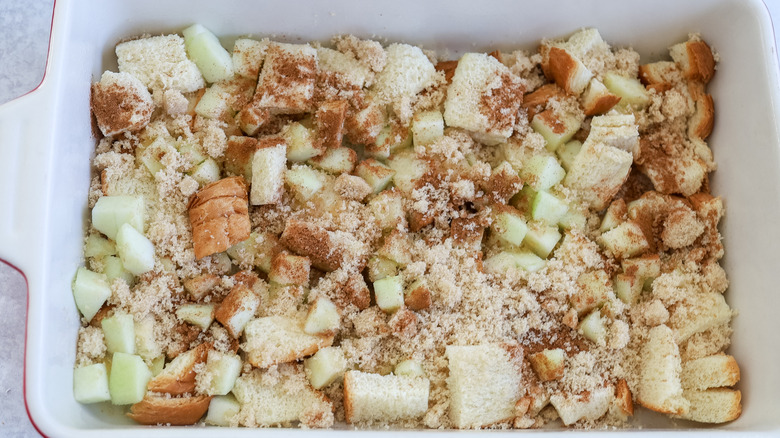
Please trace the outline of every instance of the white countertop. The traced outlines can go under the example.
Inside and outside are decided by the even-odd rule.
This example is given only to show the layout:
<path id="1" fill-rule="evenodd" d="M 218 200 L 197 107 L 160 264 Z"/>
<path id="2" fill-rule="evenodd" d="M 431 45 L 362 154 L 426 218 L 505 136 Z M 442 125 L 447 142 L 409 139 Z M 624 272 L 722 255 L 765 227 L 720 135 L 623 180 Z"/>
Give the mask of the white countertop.
<path id="1" fill-rule="evenodd" d="M 53 0 L 1 0 L 0 5 L 0 104 L 26 93 L 39 84 L 43 76 L 46 58 Z M 26 305 L 26 287 L 23 277 L 7 265 L 0 262 L 0 349 L 3 353 L 0 357 L 0 436 L 38 436 L 27 416 L 24 406 L 22 389 L 25 315 Z M 765 0 L 773 17 L 780 17 L 780 0 Z M 780 47 L 780 39 L 776 34 L 776 45 Z"/>

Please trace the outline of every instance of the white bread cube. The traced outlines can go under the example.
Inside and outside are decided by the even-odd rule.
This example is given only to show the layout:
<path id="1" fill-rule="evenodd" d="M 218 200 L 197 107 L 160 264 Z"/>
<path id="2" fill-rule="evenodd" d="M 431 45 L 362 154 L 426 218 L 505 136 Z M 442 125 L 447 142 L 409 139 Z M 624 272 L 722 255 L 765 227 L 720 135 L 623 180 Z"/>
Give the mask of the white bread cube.
<path id="1" fill-rule="evenodd" d="M 121 43 L 117 45 L 115 50 L 118 60 L 119 71 L 129 73 L 139 79 L 147 88 L 164 90 L 175 89 L 183 93 L 195 91 L 205 86 L 204 80 L 197 66 L 187 56 L 183 37 L 176 35 L 165 35 L 139 39 Z"/>
<path id="2" fill-rule="evenodd" d="M 433 84 L 436 76 L 436 72 L 434 66 L 419 47 L 403 44 L 392 44 L 386 48 L 386 64 L 384 68 L 378 75 L 374 84 L 371 89 L 374 95 L 381 103 L 392 103 L 404 98 L 411 98 L 427 87 Z"/>
<path id="3" fill-rule="evenodd" d="M 264 59 L 266 50 L 269 43 L 269 39 L 264 39 L 260 41 L 246 38 L 240 38 L 235 41 L 232 53 L 233 68 L 236 74 L 248 78 L 257 79 Z"/>
<path id="4" fill-rule="evenodd" d="M 684 414 L 688 412 L 690 407 L 689 401 L 684 398 L 681 383 L 681 361 L 678 347 L 674 337 L 674 332 L 665 325 L 660 325 L 650 329 L 647 341 L 642 347 L 641 352 L 640 373 L 636 396 L 639 404 L 653 411 L 670 414 Z"/>
<path id="5" fill-rule="evenodd" d="M 150 122 L 154 106 L 152 97 L 144 84 L 134 76 L 126 72 L 118 73 L 107 71 L 102 74 L 100 81 L 92 85 L 91 106 L 99 127 L 104 136 L 111 136 L 123 133 L 135 132 L 145 127 Z"/>
<path id="6" fill-rule="evenodd" d="M 252 180 L 250 198 L 251 205 L 261 205 L 272 204 L 278 202 L 282 194 L 284 183 L 284 174 L 286 170 L 286 152 L 287 146 L 285 141 L 278 137 L 268 137 L 259 141 L 258 148 L 254 153 L 252 161 Z"/>
<path id="7" fill-rule="evenodd" d="M 640 226 L 634 220 L 630 220 L 623 223 L 601 235 L 598 239 L 598 243 L 603 247 L 611 252 L 613 256 L 621 259 L 630 257 L 647 251 L 650 247 L 645 235 Z"/>
<path id="8" fill-rule="evenodd" d="M 614 387 L 610 385 L 609 386 L 596 388 L 589 391 L 588 395 L 578 394 L 555 394 L 550 397 L 550 402 L 556 410 L 562 421 L 567 426 L 575 423 L 581 420 L 593 421 L 601 417 L 606 413 L 615 397 L 614 392 Z"/>
<path id="9" fill-rule="evenodd" d="M 584 28 L 571 35 L 565 44 L 566 48 L 575 56 L 582 58 L 584 57 L 592 51 L 598 49 L 609 49 L 608 44 L 604 41 L 597 28 Z"/>
<path id="10" fill-rule="evenodd" d="M 363 88 L 371 74 L 371 72 L 367 65 L 360 62 L 352 56 L 332 49 L 321 47 L 317 49 L 318 62 L 320 71 L 336 75 L 339 79 L 354 87 L 359 89 Z"/>
<path id="11" fill-rule="evenodd" d="M 351 424 L 375 421 L 386 422 L 400 420 L 419 418 L 427 411 L 430 386 L 428 378 L 390 375 L 383 375 L 350 370 L 344 374 L 344 402 L 346 421 Z"/>
<path id="12" fill-rule="evenodd" d="M 342 349 L 338 347 L 327 347 L 321 349 L 312 356 L 304 360 L 304 367 L 308 378 L 311 384 L 314 389 L 320 389 L 329 385 L 342 376 L 347 366 Z"/>
<path id="13" fill-rule="evenodd" d="M 686 197 L 694 194 L 699 191 L 706 175 L 708 171 L 706 164 L 698 158 L 689 156 L 660 156 L 650 158 L 643 163 L 640 169 L 651 181 L 657 191 L 666 194 L 679 193 Z M 669 169 L 673 169 L 676 171 L 670 173 Z"/>
<path id="14" fill-rule="evenodd" d="M 199 327 L 203 331 L 207 330 L 213 321 L 214 317 L 215 307 L 213 304 L 182 304 L 176 311 L 176 317 L 181 320 L 188 323 Z"/>
<path id="15" fill-rule="evenodd" d="M 349 105 L 346 100 L 334 100 L 320 103 L 315 114 L 314 124 L 316 128 L 317 144 L 318 148 L 333 149 L 340 148 L 342 145 L 344 126 Z"/>
<path id="16" fill-rule="evenodd" d="M 302 315 L 293 317 L 273 316 L 254 319 L 247 324 L 245 330 L 245 343 L 241 346 L 247 355 L 247 359 L 254 367 L 264 368 L 274 365 L 294 361 L 311 355 L 321 348 L 331 345 L 334 338 L 332 334 L 318 335 L 309 335 L 304 330 L 305 321 Z"/>
<path id="17" fill-rule="evenodd" d="M 323 153 L 308 160 L 307 163 L 319 169 L 332 174 L 340 174 L 352 172 L 357 162 L 357 155 L 355 151 L 348 147 L 341 147 L 337 148 L 332 148 L 328 149 Z"/>
<path id="18" fill-rule="evenodd" d="M 215 314 L 215 319 L 221 323 L 228 331 L 231 336 L 235 338 L 239 337 L 247 324 L 254 316 L 260 305 L 260 298 L 251 288 L 241 284 L 237 284 L 223 300 L 216 309 Z"/>
<path id="19" fill-rule="evenodd" d="M 711 49 L 704 41 L 698 40 L 689 40 L 689 41 L 672 46 L 669 50 L 671 57 L 675 61 L 686 78 L 708 83 L 715 73 L 715 61 Z"/>
<path id="20" fill-rule="evenodd" d="M 372 193 L 372 188 L 367 182 L 360 177 L 343 173 L 337 177 L 334 183 L 334 190 L 343 198 L 362 202 L 368 195 Z"/>
<path id="21" fill-rule="evenodd" d="M 583 64 L 581 60 L 565 48 L 553 46 L 549 48 L 543 57 L 542 66 L 545 75 L 570 94 L 579 95 L 585 90 L 593 76 L 592 72 Z"/>
<path id="22" fill-rule="evenodd" d="M 600 269 L 595 271 L 583 273 L 578 278 L 576 282 L 579 290 L 569 297 L 570 301 L 573 308 L 581 315 L 599 307 L 607 301 L 610 288 L 609 277 L 605 271 Z"/>
<path id="23" fill-rule="evenodd" d="M 540 380 L 544 382 L 553 380 L 557 380 L 563 377 L 565 366 L 565 353 L 563 349 L 557 348 L 553 349 L 546 349 L 528 356 L 528 360 Z"/>
<path id="24" fill-rule="evenodd" d="M 476 428 L 510 420 L 514 417 L 515 404 L 521 396 L 521 377 L 518 366 L 508 351 L 495 343 L 476 346 L 446 346 L 446 353 L 449 363 L 449 375 L 447 382 L 451 396 L 450 405 L 450 419 L 457 428 Z"/>
<path id="25" fill-rule="evenodd" d="M 380 228 L 385 231 L 391 230 L 400 226 L 403 230 L 406 226 L 406 218 L 403 198 L 401 194 L 397 189 L 393 189 L 380 192 L 368 202 L 368 207 L 376 219 Z"/>
<path id="26" fill-rule="evenodd" d="M 202 274 L 183 281 L 183 285 L 185 289 L 195 301 L 201 300 L 204 297 L 214 288 L 220 283 L 220 278 L 216 275 L 206 273 L 208 274 Z"/>
<path id="27" fill-rule="evenodd" d="M 639 145 L 639 139 L 638 128 L 633 114 L 619 115 L 606 115 L 593 117 L 591 121 L 591 129 L 588 135 L 586 142 L 597 142 L 623 150 L 635 155 Z"/>
<path id="28" fill-rule="evenodd" d="M 633 158 L 632 154 L 623 150 L 597 142 L 586 141 L 571 166 L 563 181 L 564 185 L 576 190 L 584 203 L 594 209 L 599 210 L 605 208 L 623 184 L 629 174 Z"/>
<path id="29" fill-rule="evenodd" d="M 518 110 L 521 104 L 524 87 L 519 78 L 510 72 L 508 68 L 492 57 L 485 54 L 466 53 L 459 61 L 447 93 L 444 108 L 444 118 L 447 126 L 463 128 L 478 134 L 486 144 L 497 144 L 506 140 L 512 133 Z"/>
<path id="30" fill-rule="evenodd" d="M 300 421 L 304 426 L 321 428 L 333 426 L 333 406 L 325 395 L 310 386 L 300 365 L 287 364 L 279 366 L 275 373 L 270 373 L 260 370 L 255 370 L 238 378 L 232 391 L 242 408 L 238 418 L 240 424 L 246 426 L 289 426 L 291 422 Z"/>
<path id="31" fill-rule="evenodd" d="M 667 90 L 671 88 L 673 84 L 681 79 L 681 75 L 677 66 L 674 62 L 668 61 L 660 61 L 658 62 L 640 65 L 638 71 L 638 76 L 641 82 L 649 89 L 654 89 L 659 93 Z"/>
<path id="32" fill-rule="evenodd" d="M 721 294 L 717 293 L 705 293 L 699 294 L 694 298 L 687 300 L 676 308 L 670 317 L 669 324 L 674 331 L 677 342 L 681 343 L 685 341 L 693 335 L 699 333 L 728 322 L 732 316 L 732 311 Z"/>
<path id="33" fill-rule="evenodd" d="M 162 372 L 148 382 L 147 388 L 150 391 L 161 393 L 166 393 L 174 396 L 189 393 L 194 393 L 196 384 L 196 377 L 195 366 L 206 361 L 211 344 L 207 343 L 203 343 L 192 349 L 179 355 L 166 365 Z"/>
<path id="34" fill-rule="evenodd" d="M 259 77 L 256 92 L 252 105 L 261 108 L 268 109 L 273 114 L 295 114 L 310 111 L 317 74 L 317 53 L 315 49 L 307 44 L 301 45 L 278 43 L 272 42 L 267 47 L 262 69 Z"/>
<path id="35" fill-rule="evenodd" d="M 692 390 L 683 392 L 684 397 L 690 402 L 690 410 L 686 413 L 676 417 L 680 418 L 703 423 L 723 423 L 735 420 L 740 416 L 742 411 L 741 400 L 741 391 L 724 388 L 715 388 L 702 391 Z"/>
<path id="36" fill-rule="evenodd" d="M 296 256 L 282 251 L 272 259 L 270 272 L 268 274 L 269 281 L 284 285 L 298 285 L 307 286 L 309 282 L 309 276 L 311 264 L 310 260 L 306 257 Z"/>
<path id="37" fill-rule="evenodd" d="M 740 369 L 734 357 L 721 353 L 686 362 L 683 364 L 681 378 L 682 385 L 685 390 L 702 390 L 713 388 L 731 386 L 735 385 L 740 379 Z"/>

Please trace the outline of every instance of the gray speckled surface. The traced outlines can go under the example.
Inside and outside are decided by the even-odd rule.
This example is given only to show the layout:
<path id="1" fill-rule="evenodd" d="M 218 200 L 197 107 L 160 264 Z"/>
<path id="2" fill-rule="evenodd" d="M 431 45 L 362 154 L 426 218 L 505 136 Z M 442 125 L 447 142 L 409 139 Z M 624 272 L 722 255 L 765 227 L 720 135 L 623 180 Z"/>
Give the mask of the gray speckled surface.
<path id="1" fill-rule="evenodd" d="M 47 51 L 53 0 L 0 0 L 0 105 L 29 91 L 39 84 L 43 76 Z M 23 277 L 5 264 L 0 263 L 0 378 L 0 436 L 8 437 L 37 436 L 25 412 L 22 389 L 26 291 Z M 780 16 L 780 0 L 765 0 L 774 18 Z M 0 214 L 4 211 L 0 205 Z"/>

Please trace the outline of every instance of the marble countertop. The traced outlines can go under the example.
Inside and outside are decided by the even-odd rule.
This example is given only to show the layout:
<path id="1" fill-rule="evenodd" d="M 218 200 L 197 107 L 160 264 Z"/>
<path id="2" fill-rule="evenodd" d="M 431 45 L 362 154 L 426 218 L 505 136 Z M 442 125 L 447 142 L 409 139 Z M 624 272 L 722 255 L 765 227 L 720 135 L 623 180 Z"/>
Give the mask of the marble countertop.
<path id="1" fill-rule="evenodd" d="M 41 82 L 45 66 L 53 0 L 1 0 L 0 5 L 0 105 L 31 90 Z M 24 406 L 22 387 L 23 373 L 24 334 L 26 303 L 26 288 L 23 276 L 6 265 L 0 262 L 0 349 L 3 353 L 0 357 L 0 436 L 38 436 L 27 416 Z M 780 17 L 780 0 L 765 0 L 773 17 Z M 780 47 L 780 38 L 776 37 L 776 42 Z"/>

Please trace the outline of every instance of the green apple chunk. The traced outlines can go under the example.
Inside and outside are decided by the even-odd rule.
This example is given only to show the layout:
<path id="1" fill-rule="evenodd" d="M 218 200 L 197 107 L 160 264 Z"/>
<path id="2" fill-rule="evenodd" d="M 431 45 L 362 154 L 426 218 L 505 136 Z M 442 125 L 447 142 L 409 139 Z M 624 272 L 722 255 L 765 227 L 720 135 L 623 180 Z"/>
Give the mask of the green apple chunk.
<path id="1" fill-rule="evenodd" d="M 353 169 L 357 161 L 357 155 L 355 151 L 347 147 L 340 147 L 338 148 L 329 148 L 321 155 L 309 159 L 307 163 L 320 170 L 333 174 L 350 173 Z"/>
<path id="2" fill-rule="evenodd" d="M 530 225 L 524 241 L 525 245 L 534 253 L 543 259 L 547 258 L 562 236 L 558 230 L 557 226 L 550 226 L 539 223 Z"/>
<path id="3" fill-rule="evenodd" d="M 539 191 L 533 200 L 531 210 L 533 220 L 540 220 L 552 225 L 554 224 L 558 224 L 561 219 L 568 212 L 569 208 L 567 204 L 562 200 L 546 191 Z"/>
<path id="4" fill-rule="evenodd" d="M 562 216 L 558 223 L 559 226 L 564 230 L 584 230 L 587 224 L 587 218 L 581 212 L 574 210 L 570 209 L 567 213 Z"/>
<path id="5" fill-rule="evenodd" d="M 617 199 L 611 203 L 602 219 L 599 230 L 603 233 L 616 227 L 626 220 L 627 214 L 627 207 L 625 201 L 622 199 Z"/>
<path id="6" fill-rule="evenodd" d="M 345 358 L 341 348 L 337 347 L 327 347 L 319 350 L 311 357 L 304 360 L 304 368 L 310 383 L 314 389 L 320 389 L 329 385 L 342 376 L 347 366 Z"/>
<path id="7" fill-rule="evenodd" d="M 546 261 L 530 251 L 521 250 L 519 251 L 510 252 L 518 268 L 531 272 L 535 272 L 545 267 L 546 265 Z"/>
<path id="8" fill-rule="evenodd" d="M 400 309 L 404 305 L 403 278 L 399 275 L 382 278 L 374 282 L 375 301 L 380 309 L 387 313 L 392 313 Z"/>
<path id="9" fill-rule="evenodd" d="M 293 122 L 283 128 L 281 134 L 286 141 L 288 146 L 286 154 L 289 161 L 298 162 L 302 162 L 314 157 L 320 155 L 323 151 L 315 147 L 313 132 L 300 123 Z"/>
<path id="10" fill-rule="evenodd" d="M 151 372 L 140 356 L 119 352 L 113 354 L 111 365 L 111 370 L 109 380 L 109 389 L 112 404 L 117 405 L 125 405 L 138 403 L 143 399 L 147 391 L 147 385 L 152 376 Z"/>
<path id="11" fill-rule="evenodd" d="M 621 265 L 625 274 L 634 274 L 641 283 L 645 286 L 649 286 L 655 278 L 661 275 L 661 262 L 658 254 L 650 254 L 639 257 L 622 260 Z"/>
<path id="12" fill-rule="evenodd" d="M 190 176 L 198 182 L 202 186 L 220 179 L 220 170 L 219 166 L 215 160 L 211 158 L 207 158 L 202 162 L 194 167 L 190 174 Z"/>
<path id="13" fill-rule="evenodd" d="M 618 273 L 613 280 L 613 285 L 616 296 L 625 303 L 630 304 L 634 304 L 637 302 L 642 291 L 643 283 L 635 274 Z"/>
<path id="14" fill-rule="evenodd" d="M 581 315 L 588 312 L 593 309 L 601 307 L 607 300 L 609 296 L 610 285 L 608 276 L 604 270 L 595 270 L 597 271 L 587 272 L 582 274 L 577 278 L 578 291 L 570 297 L 570 302 L 573 308 Z"/>
<path id="15" fill-rule="evenodd" d="M 123 279 L 129 286 L 133 285 L 135 276 L 125 268 L 120 258 L 116 256 L 107 256 L 103 258 L 103 272 L 106 276 L 109 283 L 113 282 L 114 279 L 119 278 Z"/>
<path id="16" fill-rule="evenodd" d="M 203 152 L 200 145 L 194 141 L 186 141 L 183 140 L 179 143 L 178 150 L 182 157 L 190 163 L 188 169 L 196 166 L 204 161 L 208 158 Z"/>
<path id="17" fill-rule="evenodd" d="M 130 354 L 135 354 L 136 342 L 135 327 L 132 315 L 125 313 L 117 313 L 112 316 L 102 319 L 101 324 L 108 353 L 113 353 L 118 352 Z"/>
<path id="18" fill-rule="evenodd" d="M 117 235 L 117 246 L 120 258 L 125 268 L 134 275 L 140 275 L 150 270 L 154 267 L 155 259 L 155 254 L 154 245 L 142 234 L 137 230 L 128 224 L 123 224 Z"/>
<path id="19" fill-rule="evenodd" d="M 165 355 L 159 355 L 161 356 L 154 357 L 151 361 L 151 366 L 150 370 L 154 378 L 163 371 L 165 363 Z"/>
<path id="20" fill-rule="evenodd" d="M 572 140 L 560 146 L 556 151 L 557 155 L 563 168 L 568 172 L 575 158 L 579 153 L 582 147 L 582 143 L 576 140 Z"/>
<path id="21" fill-rule="evenodd" d="M 604 84 L 610 92 L 622 98 L 618 106 L 629 105 L 643 108 L 649 104 L 650 100 L 648 92 L 638 79 L 626 77 L 614 72 L 609 72 L 604 75 Z"/>
<path id="22" fill-rule="evenodd" d="M 417 181 L 425 175 L 429 169 L 428 163 L 423 160 L 419 159 L 413 150 L 407 150 L 399 152 L 388 160 L 388 164 L 395 173 L 393 177 L 393 182 L 398 189 L 404 193 L 409 194 L 414 190 Z"/>
<path id="23" fill-rule="evenodd" d="M 535 190 L 547 190 L 559 183 L 564 177 L 566 173 L 555 157 L 547 155 L 535 155 L 528 160 L 521 169 L 520 174 L 524 181 Z"/>
<path id="24" fill-rule="evenodd" d="M 99 198 L 92 210 L 92 223 L 95 229 L 106 235 L 109 239 L 116 240 L 119 229 L 122 225 L 127 223 L 133 226 L 137 230 L 142 232 L 144 229 L 144 221 L 145 209 L 143 197 L 133 196 L 104 196 Z"/>
<path id="25" fill-rule="evenodd" d="M 605 345 L 607 330 L 603 319 L 601 316 L 600 310 L 596 309 L 586 316 L 579 324 L 579 331 L 584 337 L 601 346 Z"/>
<path id="26" fill-rule="evenodd" d="M 211 377 L 208 393 L 210 395 L 226 395 L 232 390 L 236 380 L 241 372 L 243 364 L 241 359 L 237 354 L 221 352 L 213 349 L 209 351 L 206 363 L 206 374 Z"/>
<path id="27" fill-rule="evenodd" d="M 355 174 L 365 180 L 372 188 L 372 193 L 376 194 L 382 191 L 392 181 L 396 171 L 395 171 L 386 165 L 374 159 L 368 159 L 360 162 L 360 163 L 355 170 Z"/>
<path id="28" fill-rule="evenodd" d="M 495 219 L 491 225 L 491 230 L 496 233 L 499 239 L 513 245 L 518 246 L 522 243 L 526 236 L 528 229 L 526 222 L 518 212 L 506 211 L 502 211 L 496 215 Z"/>
<path id="29" fill-rule="evenodd" d="M 187 28 L 182 31 L 187 52 L 189 56 L 198 67 L 205 80 L 211 83 L 230 78 L 233 76 L 233 68 L 232 57 L 228 52 L 220 43 L 216 36 L 200 24 L 196 24 Z"/>
<path id="30" fill-rule="evenodd" d="M 195 113 L 202 117 L 210 119 L 219 119 L 227 115 L 232 115 L 232 110 L 229 103 L 231 98 L 229 91 L 219 84 L 214 84 L 206 90 L 198 102 L 194 109 Z"/>
<path id="31" fill-rule="evenodd" d="M 426 375 L 420 363 L 415 360 L 411 359 L 407 359 L 398 363 L 395 367 L 394 374 L 398 376 L 421 377 L 425 378 Z"/>
<path id="32" fill-rule="evenodd" d="M 317 171 L 306 165 L 294 165 L 284 173 L 284 177 L 287 184 L 296 197 L 303 202 L 307 201 L 319 191 L 324 186 L 324 177 Z"/>
<path id="33" fill-rule="evenodd" d="M 367 267 L 368 267 L 369 280 L 373 282 L 392 276 L 396 275 L 398 270 L 398 266 L 396 262 L 380 256 L 374 256 L 369 259 Z"/>
<path id="34" fill-rule="evenodd" d="M 437 110 L 416 113 L 413 119 L 411 130 L 412 131 L 413 143 L 416 146 L 424 146 L 432 143 L 439 138 L 443 137 L 444 133 L 444 121 L 441 112 Z"/>
<path id="35" fill-rule="evenodd" d="M 388 158 L 393 152 L 410 147 L 413 142 L 411 129 L 400 129 L 391 124 L 384 126 L 377 136 L 375 147 L 371 148 L 371 153 L 374 158 Z"/>
<path id="36" fill-rule="evenodd" d="M 531 272 L 535 272 L 541 269 L 546 265 L 546 261 L 530 251 L 522 250 L 517 251 L 503 251 L 486 259 L 483 263 L 485 270 L 490 273 L 497 274 L 501 274 L 510 269 L 522 269 Z"/>
<path id="37" fill-rule="evenodd" d="M 77 307 L 87 321 L 92 319 L 97 312 L 111 295 L 111 290 L 109 284 L 105 275 L 93 272 L 83 267 L 78 269 L 74 280 L 72 286 L 74 297 Z"/>
<path id="38" fill-rule="evenodd" d="M 116 254 L 116 248 L 114 243 L 107 239 L 96 234 L 92 234 L 87 237 L 84 252 L 85 257 L 99 257 L 110 256 Z"/>
<path id="39" fill-rule="evenodd" d="M 135 354 L 139 355 L 146 360 L 154 360 L 158 357 L 162 356 L 163 350 L 155 335 L 155 329 L 156 321 L 153 316 L 148 315 L 143 318 L 135 322 L 134 328 L 135 336 Z M 164 356 L 163 363 L 164 365 Z"/>
<path id="40" fill-rule="evenodd" d="M 517 267 L 514 257 L 509 252 L 503 251 L 488 258 L 483 261 L 483 267 L 486 272 L 493 274 L 502 274 L 506 272 L 510 269 L 516 269 Z"/>
<path id="41" fill-rule="evenodd" d="M 210 326 L 214 319 L 215 311 L 215 306 L 212 304 L 182 304 L 176 311 L 177 318 L 183 321 L 197 326 L 205 331 Z"/>
<path id="42" fill-rule="evenodd" d="M 231 426 L 231 419 L 238 415 L 241 405 L 231 393 L 230 395 L 216 396 L 211 399 L 205 420 L 206 424 L 227 427 Z"/>
<path id="43" fill-rule="evenodd" d="M 552 111 L 549 110 L 536 114 L 533 118 L 531 122 L 532 129 L 543 136 L 546 141 L 546 146 L 548 150 L 552 152 L 559 148 L 560 145 L 570 140 L 580 128 L 582 120 L 576 116 L 571 114 L 565 114 L 560 117 L 555 115 Z"/>
<path id="44" fill-rule="evenodd" d="M 80 403 L 87 404 L 101 402 L 110 400 L 109 383 L 107 370 L 105 364 L 101 363 L 92 364 L 92 365 L 76 368 L 74 369 L 73 382 L 73 391 L 75 400 Z"/>
<path id="45" fill-rule="evenodd" d="M 545 382 L 559 379 L 563 377 L 565 369 L 565 360 L 566 356 L 564 350 L 559 348 L 553 349 L 546 349 L 528 356 L 528 360 L 531 366 L 541 381 Z"/>
<path id="46" fill-rule="evenodd" d="M 597 241 L 605 248 L 611 252 L 615 257 L 623 259 L 639 254 L 649 249 L 649 244 L 640 226 L 633 221 L 627 221 L 601 235 Z"/>
<path id="47" fill-rule="evenodd" d="M 340 316 L 337 306 L 324 296 L 319 296 L 310 307 L 305 323 L 304 330 L 307 334 L 318 335 L 332 334 L 340 327 Z"/>

